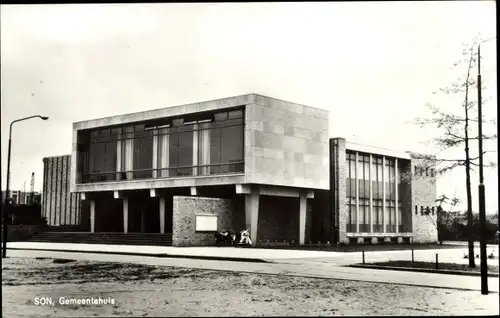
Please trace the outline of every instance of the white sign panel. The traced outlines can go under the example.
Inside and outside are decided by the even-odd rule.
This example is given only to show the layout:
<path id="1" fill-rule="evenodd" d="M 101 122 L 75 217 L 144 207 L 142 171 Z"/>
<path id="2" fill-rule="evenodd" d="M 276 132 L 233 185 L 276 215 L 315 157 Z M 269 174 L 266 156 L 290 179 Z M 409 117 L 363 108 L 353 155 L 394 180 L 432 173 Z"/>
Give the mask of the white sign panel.
<path id="1" fill-rule="evenodd" d="M 196 217 L 195 224 L 196 222 L 196 227 L 195 231 L 217 231 L 217 215 L 212 215 L 206 214 L 204 215 L 198 215 L 194 216 Z"/>

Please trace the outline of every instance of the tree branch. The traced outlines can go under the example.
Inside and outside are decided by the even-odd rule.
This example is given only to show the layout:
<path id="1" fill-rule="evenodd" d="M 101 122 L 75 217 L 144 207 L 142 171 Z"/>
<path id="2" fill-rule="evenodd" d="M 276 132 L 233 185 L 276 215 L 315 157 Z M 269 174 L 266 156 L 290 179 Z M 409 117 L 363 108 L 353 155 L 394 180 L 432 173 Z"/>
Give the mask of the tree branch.
<path id="1" fill-rule="evenodd" d="M 423 155 L 415 154 L 414 157 L 415 159 L 428 160 L 426 161 L 436 162 L 434 161 L 443 162 L 465 162 L 468 160 L 464 159 L 451 159 L 437 158 L 433 158 L 429 155 L 421 154 Z M 478 160 L 479 158 L 479 156 L 471 158 L 469 158 L 469 161 Z M 491 151 L 485 150 L 487 151 L 483 151 L 483 155 L 489 152 L 494 152 L 496 151 Z"/>

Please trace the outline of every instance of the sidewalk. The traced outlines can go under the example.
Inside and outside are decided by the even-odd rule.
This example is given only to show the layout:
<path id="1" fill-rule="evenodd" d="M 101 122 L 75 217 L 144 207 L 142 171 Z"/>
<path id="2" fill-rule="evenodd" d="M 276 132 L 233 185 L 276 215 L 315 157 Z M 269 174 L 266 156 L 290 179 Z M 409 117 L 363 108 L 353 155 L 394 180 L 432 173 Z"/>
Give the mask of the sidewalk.
<path id="1" fill-rule="evenodd" d="M 178 257 L 223 260 L 260 261 L 264 262 L 282 259 L 291 259 L 330 258 L 344 254 L 340 252 L 289 250 L 279 250 L 252 248 L 220 247 L 178 247 L 156 246 L 116 245 L 92 244 L 70 243 L 20 242 L 7 242 L 8 249 L 42 250 L 51 251 L 67 251 L 84 252 L 107 253 L 129 255 L 144 255 L 162 257 Z"/>
<path id="2" fill-rule="evenodd" d="M 194 258 L 216 260 L 235 261 L 292 263 L 296 264 L 313 262 L 326 263 L 339 266 L 353 264 L 362 262 L 362 252 L 341 252 L 274 249 L 223 247 L 177 247 L 155 246 L 117 245 L 70 243 L 29 242 L 7 242 L 8 249 L 19 249 L 32 250 L 90 252 L 104 254 L 140 255 L 157 257 L 186 258 Z M 467 252 L 467 246 L 461 249 L 414 250 L 414 261 L 435 261 L 435 255 L 438 254 L 439 262 L 467 264 L 469 260 L 462 258 Z M 394 260 L 411 260 L 411 250 L 400 250 L 396 251 L 375 251 L 365 252 L 365 261 L 369 263 Z M 498 266 L 498 249 L 488 247 L 488 252 L 494 251 L 496 259 L 487 260 L 489 264 Z"/>

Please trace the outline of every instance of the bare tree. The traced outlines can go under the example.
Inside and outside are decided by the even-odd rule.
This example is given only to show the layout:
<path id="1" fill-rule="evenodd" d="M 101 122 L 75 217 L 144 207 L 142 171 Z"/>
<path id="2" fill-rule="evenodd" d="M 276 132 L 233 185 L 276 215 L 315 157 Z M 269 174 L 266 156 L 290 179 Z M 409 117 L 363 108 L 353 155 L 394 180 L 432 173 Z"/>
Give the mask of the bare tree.
<path id="1" fill-rule="evenodd" d="M 453 64 L 454 69 L 466 65 L 466 76 L 461 76 L 450 86 L 441 88 L 432 94 L 443 94 L 451 99 L 454 96 L 464 96 L 461 103 L 462 115 L 456 114 L 460 108 L 457 107 L 455 112 L 448 112 L 429 103 L 427 106 L 431 113 L 431 117 L 427 118 L 416 118 L 414 123 L 422 127 L 433 126 L 443 131 L 441 136 L 431 139 L 431 141 L 441 152 L 449 149 L 464 146 L 464 158 L 437 158 L 433 156 L 425 155 L 419 155 L 418 158 L 422 159 L 422 166 L 436 166 L 439 175 L 450 171 L 460 166 L 465 166 L 467 202 L 469 261 L 469 267 L 475 267 L 474 258 L 474 250 L 472 233 L 473 221 L 471 179 L 471 174 L 472 166 L 478 166 L 478 157 L 471 157 L 470 152 L 470 146 L 471 142 L 477 141 L 480 136 L 470 136 L 471 130 L 469 126 L 471 122 L 476 124 L 480 119 L 486 124 L 497 123 L 493 120 L 487 121 L 474 116 L 474 112 L 477 112 L 477 100 L 471 100 L 470 93 L 471 89 L 477 88 L 477 83 L 472 74 L 478 60 L 476 48 L 481 39 L 477 35 L 471 44 L 467 45 L 462 52 L 463 59 Z M 497 138 L 496 134 L 488 135 L 484 134 L 482 140 L 493 140 Z M 497 164 L 490 162 L 484 167 L 492 167 Z M 487 103 L 486 99 L 483 104 Z"/>

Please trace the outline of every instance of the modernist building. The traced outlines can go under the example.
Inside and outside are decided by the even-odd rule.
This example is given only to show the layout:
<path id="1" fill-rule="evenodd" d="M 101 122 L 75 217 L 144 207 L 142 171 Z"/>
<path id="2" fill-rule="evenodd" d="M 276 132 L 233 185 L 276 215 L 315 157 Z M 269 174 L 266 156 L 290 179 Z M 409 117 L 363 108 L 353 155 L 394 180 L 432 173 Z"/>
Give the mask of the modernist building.
<path id="1" fill-rule="evenodd" d="M 64 173 L 69 174 L 70 191 L 78 194 L 85 204 L 79 216 L 80 224 L 88 224 L 89 232 L 138 232 L 171 234 L 174 246 L 213 245 L 213 230 L 225 228 L 236 230 L 249 228 L 253 242 L 286 241 L 302 244 L 311 242 L 336 243 L 392 241 L 437 242 L 436 218 L 433 208 L 436 197 L 434 169 L 428 165 L 424 168 L 411 153 L 402 153 L 349 143 L 343 138 L 329 139 L 328 111 L 254 94 L 240 96 L 74 123 L 73 128 L 73 151 Z"/>

